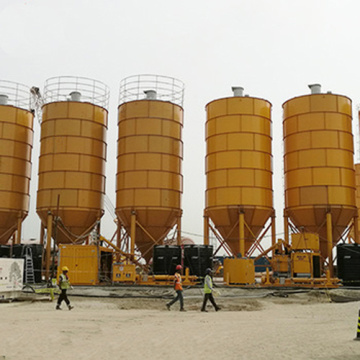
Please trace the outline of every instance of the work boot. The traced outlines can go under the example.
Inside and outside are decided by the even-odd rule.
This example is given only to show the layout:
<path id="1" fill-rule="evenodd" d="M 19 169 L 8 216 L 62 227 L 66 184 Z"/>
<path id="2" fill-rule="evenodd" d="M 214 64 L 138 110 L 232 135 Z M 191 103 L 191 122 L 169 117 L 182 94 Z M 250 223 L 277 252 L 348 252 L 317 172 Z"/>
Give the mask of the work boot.
<path id="1" fill-rule="evenodd" d="M 180 311 L 185 312 L 187 311 L 183 308 L 181 308 Z"/>
<path id="2" fill-rule="evenodd" d="M 58 306 L 57 304 L 56 309 L 57 310 L 62 310 L 59 304 Z"/>
<path id="3" fill-rule="evenodd" d="M 201 309 L 201 312 L 209 312 L 205 309 Z"/>
<path id="4" fill-rule="evenodd" d="M 215 310 L 218 311 L 222 309 L 220 307 L 216 307 Z"/>
<path id="5" fill-rule="evenodd" d="M 167 310 L 171 311 L 170 310 L 170 305 L 168 304 L 166 304 Z"/>
<path id="6" fill-rule="evenodd" d="M 70 310 L 74 308 L 73 306 L 69 305 L 68 306 L 69 311 Z"/>

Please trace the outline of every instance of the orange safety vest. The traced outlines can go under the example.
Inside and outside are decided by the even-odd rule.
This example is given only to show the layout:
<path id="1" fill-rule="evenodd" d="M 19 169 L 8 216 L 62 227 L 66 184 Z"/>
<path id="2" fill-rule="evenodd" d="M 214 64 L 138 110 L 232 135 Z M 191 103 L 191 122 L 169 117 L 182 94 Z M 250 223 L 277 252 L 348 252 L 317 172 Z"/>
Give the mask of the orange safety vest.
<path id="1" fill-rule="evenodd" d="M 182 286 L 182 282 L 181 275 L 179 273 L 175 273 L 175 290 L 183 290 Z"/>

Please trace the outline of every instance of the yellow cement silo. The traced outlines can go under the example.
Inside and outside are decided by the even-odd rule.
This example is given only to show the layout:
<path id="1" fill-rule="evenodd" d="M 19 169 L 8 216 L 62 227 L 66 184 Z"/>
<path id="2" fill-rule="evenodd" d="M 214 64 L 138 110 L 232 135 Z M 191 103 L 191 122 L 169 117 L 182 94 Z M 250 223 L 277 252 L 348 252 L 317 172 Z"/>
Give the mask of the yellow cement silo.
<path id="1" fill-rule="evenodd" d="M 207 183 L 206 187 L 205 224 L 205 243 L 207 242 L 209 223 L 210 219 L 234 256 L 244 256 L 257 238 L 269 218 L 274 216 L 273 203 L 272 177 L 271 130 L 271 105 L 268 101 L 254 97 L 242 96 L 242 88 L 233 88 L 235 96 L 212 101 L 206 105 L 207 118 L 206 125 L 206 173 Z"/>
<path id="2" fill-rule="evenodd" d="M 37 212 L 44 226 L 52 236 L 56 235 L 56 243 L 83 243 L 88 237 L 90 232 L 97 224 L 103 214 L 103 207 L 102 202 L 105 189 L 106 134 L 108 113 L 106 109 L 109 95 L 107 86 L 97 81 L 89 79 L 76 77 L 60 77 L 50 79 L 46 82 L 44 92 L 45 103 L 42 109 L 41 136 L 41 146 L 39 162 L 39 179 L 37 197 Z M 56 233 L 52 228 L 56 216 Z"/>
<path id="3" fill-rule="evenodd" d="M 5 244 L 17 229 L 17 235 L 15 239 L 15 243 L 20 243 L 21 239 L 21 225 L 28 213 L 29 205 L 29 188 L 31 172 L 31 157 L 33 137 L 33 122 L 34 116 L 30 109 L 29 99 L 30 97 L 30 89 L 23 85 L 6 81 L 0 81 L 0 244 Z"/>
<path id="4" fill-rule="evenodd" d="M 144 258 L 148 262 L 152 256 L 152 247 L 157 244 L 162 244 L 171 229 L 177 224 L 178 240 L 180 235 L 182 180 L 181 168 L 183 153 L 182 133 L 183 121 L 182 99 L 183 95 L 183 84 L 177 80 L 160 76 L 140 75 L 122 80 L 120 90 L 120 98 L 118 112 L 118 142 L 116 204 L 116 212 L 120 225 L 124 227 L 126 232 L 131 239 L 131 247 L 130 252 L 134 255 L 135 245 Z"/>
<path id="5" fill-rule="evenodd" d="M 320 250 L 323 258 L 329 258 L 329 269 L 332 273 L 332 249 L 337 242 L 356 213 L 355 192 L 355 175 L 353 157 L 353 138 L 351 125 L 352 117 L 351 101 L 348 97 L 329 93 L 320 93 L 320 85 L 311 85 L 312 94 L 293 98 L 283 104 L 284 160 L 285 184 L 285 218 L 289 218 L 297 228 L 303 231 L 318 233 L 320 238 Z"/>

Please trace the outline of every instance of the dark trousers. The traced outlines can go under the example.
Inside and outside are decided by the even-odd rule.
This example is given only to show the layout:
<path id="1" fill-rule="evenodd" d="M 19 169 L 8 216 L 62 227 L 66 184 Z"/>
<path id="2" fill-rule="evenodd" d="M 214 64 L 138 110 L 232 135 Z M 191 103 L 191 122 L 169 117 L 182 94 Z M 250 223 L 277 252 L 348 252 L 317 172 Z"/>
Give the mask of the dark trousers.
<path id="1" fill-rule="evenodd" d="M 180 309 L 183 309 L 184 304 L 183 297 L 183 291 L 181 290 L 176 290 L 177 295 L 176 296 L 173 300 L 172 300 L 167 304 L 170 306 L 175 303 L 175 302 L 179 300 L 180 302 Z"/>
<path id="2" fill-rule="evenodd" d="M 219 309 L 218 308 L 217 304 L 216 304 L 213 296 L 212 293 L 206 293 L 205 292 L 204 297 L 202 308 L 201 310 L 204 311 L 206 307 L 207 301 L 210 300 L 210 301 L 214 307 L 215 309 Z"/>
<path id="3" fill-rule="evenodd" d="M 60 306 L 62 301 L 64 300 L 67 305 L 69 306 L 70 304 L 70 302 L 67 296 L 66 291 L 67 291 L 66 289 L 62 289 L 57 302 L 57 305 Z"/>

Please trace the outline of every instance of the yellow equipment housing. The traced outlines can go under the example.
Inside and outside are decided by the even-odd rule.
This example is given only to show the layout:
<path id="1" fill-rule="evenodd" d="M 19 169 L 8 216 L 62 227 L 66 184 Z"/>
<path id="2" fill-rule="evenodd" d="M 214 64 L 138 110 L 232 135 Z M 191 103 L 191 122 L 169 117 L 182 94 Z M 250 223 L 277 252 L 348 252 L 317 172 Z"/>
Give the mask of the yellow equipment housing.
<path id="1" fill-rule="evenodd" d="M 224 261 L 224 280 L 228 285 L 233 284 L 255 284 L 255 267 L 253 259 L 241 258 L 225 258 Z"/>
<path id="2" fill-rule="evenodd" d="M 311 252 L 291 252 L 291 270 L 292 274 L 291 275 L 293 278 L 298 277 L 309 277 L 313 278 L 320 277 L 320 254 Z"/>
<path id="3" fill-rule="evenodd" d="M 110 249 L 103 247 L 98 247 L 95 245 L 74 245 L 60 244 L 59 249 L 58 268 L 57 277 L 59 277 L 62 271 L 61 270 L 63 266 L 67 266 L 69 269 L 69 273 L 70 283 L 74 285 L 97 285 L 105 279 L 110 280 L 111 276 L 112 259 L 113 251 Z"/>
<path id="4" fill-rule="evenodd" d="M 289 255 L 281 254 L 279 255 L 274 255 L 271 262 L 273 272 L 276 273 L 287 273 L 289 270 Z"/>
<path id="5" fill-rule="evenodd" d="M 291 246 L 292 250 L 312 250 L 318 252 L 320 249 L 319 235 L 315 233 L 295 233 L 291 235 Z"/>
<path id="6" fill-rule="evenodd" d="M 132 264 L 128 264 L 116 263 L 117 264 L 113 264 L 112 271 L 112 281 L 113 283 L 122 282 L 131 283 L 135 283 L 136 279 L 136 265 Z"/>

